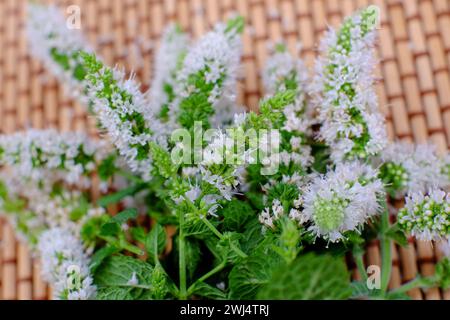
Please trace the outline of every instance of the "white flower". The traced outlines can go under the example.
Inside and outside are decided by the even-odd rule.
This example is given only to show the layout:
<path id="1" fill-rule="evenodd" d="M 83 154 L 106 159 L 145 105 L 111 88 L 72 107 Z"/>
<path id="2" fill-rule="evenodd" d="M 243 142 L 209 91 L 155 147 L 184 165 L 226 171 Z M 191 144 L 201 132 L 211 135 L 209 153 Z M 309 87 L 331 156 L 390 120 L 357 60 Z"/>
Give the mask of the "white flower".
<path id="1" fill-rule="evenodd" d="M 283 111 L 286 119 L 283 129 L 289 132 L 295 132 L 310 135 L 311 133 L 312 117 L 311 110 L 306 102 L 306 96 L 305 92 L 308 85 L 308 71 L 303 62 L 303 61 L 290 55 L 285 46 L 278 43 L 276 52 L 268 59 L 263 74 L 263 81 L 267 92 L 271 95 L 288 90 L 296 90 L 296 96 L 293 104 L 285 107 Z"/>
<path id="2" fill-rule="evenodd" d="M 235 105 L 236 92 L 236 77 L 240 61 L 241 45 L 241 40 L 237 33 L 233 28 L 229 29 L 223 24 L 218 24 L 215 29 L 202 37 L 188 52 L 184 60 L 182 69 L 178 72 L 177 79 L 177 85 L 175 89 L 179 96 L 170 107 L 170 114 L 177 118 L 180 111 L 179 106 L 183 99 L 194 93 L 199 89 L 194 86 L 188 85 L 187 79 L 193 75 L 203 73 L 202 77 L 213 86 L 212 90 L 208 93 L 208 102 L 211 103 L 216 112 L 210 120 L 213 126 L 216 127 L 233 121 L 234 114 L 242 109 Z"/>
<path id="3" fill-rule="evenodd" d="M 192 202 L 193 202 L 201 195 L 202 191 L 198 185 L 194 185 L 196 186 L 192 186 L 190 190 L 185 193 L 185 196 Z"/>
<path id="4" fill-rule="evenodd" d="M 142 178 L 147 181 L 151 179 L 153 170 L 150 148 L 152 142 L 157 144 L 166 149 L 168 138 L 161 122 L 154 114 L 154 111 L 149 107 L 145 95 L 140 91 L 138 83 L 134 80 L 134 76 L 126 79 L 123 71 L 116 69 L 112 69 L 102 66 L 99 71 L 89 75 L 89 81 L 86 81 L 87 90 L 93 104 L 93 108 L 103 128 L 106 129 L 111 140 L 118 150 L 120 155 L 125 159 L 131 171 L 140 174 Z M 104 98 L 103 84 L 106 81 L 110 87 L 111 95 L 111 99 Z M 112 78 L 109 78 L 109 74 L 112 74 Z"/>
<path id="5" fill-rule="evenodd" d="M 109 154 L 109 145 L 104 141 L 95 141 L 83 133 L 77 132 L 70 132 L 60 133 L 52 129 L 44 130 L 39 130 L 31 129 L 27 131 L 6 135 L 0 135 L 0 164 L 8 166 L 13 171 L 13 174 L 24 179 L 30 178 L 35 181 L 42 181 L 49 185 L 56 181 L 60 180 L 72 185 L 85 188 L 90 186 L 90 182 L 88 175 L 96 169 L 96 165 Z"/>
<path id="6" fill-rule="evenodd" d="M 319 119 L 321 123 L 320 136 L 331 147 L 331 156 L 335 162 L 347 159 L 365 159 L 378 153 L 383 149 L 387 142 L 387 138 L 383 118 L 379 113 L 374 85 L 374 74 L 375 59 L 373 49 L 375 37 L 374 28 L 375 24 L 369 22 L 374 18 L 372 11 L 363 11 L 347 19 L 338 32 L 330 30 L 324 39 L 321 46 L 322 56 L 316 64 L 316 72 L 311 89 L 316 107 L 319 112 Z"/>
<path id="7" fill-rule="evenodd" d="M 285 215 L 285 211 L 279 199 L 273 199 L 271 207 L 267 207 L 260 213 L 259 218 L 260 223 L 267 227 L 271 228 L 275 228 L 274 222 L 278 221 L 281 217 Z"/>
<path id="8" fill-rule="evenodd" d="M 31 2 L 28 5 L 28 17 L 26 26 L 27 38 L 34 56 L 42 60 L 47 68 L 65 85 L 66 93 L 80 100 L 83 104 L 87 105 L 88 101 L 87 97 L 83 94 L 83 82 L 81 78 L 77 78 L 82 62 L 81 58 L 76 54 L 81 51 L 91 52 L 92 50 L 83 37 L 81 32 L 75 28 L 71 29 L 68 28 L 66 19 L 60 10 L 55 5 L 42 5 Z M 67 61 L 64 57 L 70 57 Z"/>
<path id="9" fill-rule="evenodd" d="M 273 94 L 278 91 L 282 90 L 286 90 L 286 82 L 290 80 L 294 80 L 301 86 L 305 86 L 308 79 L 308 72 L 302 60 L 295 58 L 289 53 L 284 45 L 278 44 L 275 52 L 267 61 L 263 74 L 263 82 L 265 87 L 269 94 Z"/>
<path id="10" fill-rule="evenodd" d="M 283 214 L 284 216 L 284 211 L 283 207 L 278 199 L 275 199 L 272 203 L 272 211 L 275 219 L 279 219 Z"/>
<path id="11" fill-rule="evenodd" d="M 412 193 L 407 196 L 405 200 L 405 207 L 398 211 L 398 222 L 401 228 L 409 232 L 415 237 L 421 240 L 425 240 L 429 241 L 434 240 L 440 240 L 450 236 L 450 198 L 447 192 L 437 189 L 432 189 L 426 194 L 418 192 Z"/>
<path id="12" fill-rule="evenodd" d="M 150 97 L 150 106 L 155 114 L 159 116 L 163 108 L 168 108 L 173 98 L 167 92 L 167 87 L 175 91 L 176 82 L 176 78 L 180 67 L 180 63 L 187 51 L 189 42 L 187 35 L 180 30 L 176 25 L 170 25 L 164 32 L 161 40 L 161 44 L 155 58 L 154 67 L 154 75 L 151 86 Z M 172 115 L 166 115 L 170 117 Z"/>
<path id="13" fill-rule="evenodd" d="M 89 299 L 94 298 L 96 289 L 89 274 L 89 260 L 87 255 L 80 240 L 73 235 L 70 231 L 59 228 L 54 228 L 43 232 L 39 240 L 38 249 L 42 264 L 42 274 L 45 280 L 53 284 L 55 298 L 64 298 L 64 292 L 68 293 L 67 298 L 74 299 Z"/>
<path id="14" fill-rule="evenodd" d="M 296 222 L 300 225 L 302 225 L 307 222 L 307 220 L 306 216 L 301 212 L 303 211 L 293 208 L 292 207 L 289 213 L 289 217 L 291 220 L 298 221 Z"/>
<path id="15" fill-rule="evenodd" d="M 274 228 L 273 220 L 273 216 L 270 214 L 270 210 L 269 208 L 265 208 L 261 213 L 259 216 L 259 220 L 261 224 L 265 225 L 265 226 L 270 228 Z"/>
<path id="16" fill-rule="evenodd" d="M 134 272 L 133 271 L 132 276 L 127 283 L 128 285 L 133 286 L 137 286 L 139 283 L 138 279 L 136 275 L 136 272 Z"/>
<path id="17" fill-rule="evenodd" d="M 316 235 L 332 242 L 336 242 L 344 238 L 346 231 L 356 231 L 370 218 L 379 213 L 379 206 L 378 201 L 379 197 L 383 195 L 383 184 L 377 178 L 377 172 L 369 166 L 356 162 L 350 163 L 342 163 L 337 165 L 334 171 L 329 171 L 326 175 L 315 178 L 306 190 L 303 196 L 304 210 L 303 212 L 305 221 L 312 223 L 308 229 Z"/>
<path id="18" fill-rule="evenodd" d="M 423 193 L 427 192 L 431 188 L 444 188 L 450 185 L 450 181 L 443 168 L 443 158 L 438 157 L 435 146 L 430 144 L 422 144 L 415 146 L 409 143 L 399 142 L 389 144 L 383 151 L 381 155 L 383 180 L 395 191 L 395 195 L 399 198 L 403 197 L 405 194 L 418 192 Z"/>

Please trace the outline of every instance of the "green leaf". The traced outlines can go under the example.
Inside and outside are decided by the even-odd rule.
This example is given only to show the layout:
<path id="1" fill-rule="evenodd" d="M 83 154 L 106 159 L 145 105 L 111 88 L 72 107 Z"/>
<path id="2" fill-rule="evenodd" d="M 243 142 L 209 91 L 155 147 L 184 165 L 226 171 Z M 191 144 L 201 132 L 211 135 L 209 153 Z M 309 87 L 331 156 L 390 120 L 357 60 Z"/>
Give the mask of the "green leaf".
<path id="1" fill-rule="evenodd" d="M 255 192 L 251 192 L 251 191 L 245 194 L 247 198 L 250 202 L 253 207 L 258 211 L 260 211 L 264 209 L 264 203 L 263 196 L 261 193 Z M 258 167 L 258 173 L 260 169 Z"/>
<path id="2" fill-rule="evenodd" d="M 257 217 L 255 215 L 255 217 L 251 219 L 247 222 L 245 226 L 245 230 L 243 234 L 243 240 L 241 241 L 244 252 L 248 253 L 252 250 L 265 239 L 266 239 L 265 235 L 262 234 L 262 226 Z"/>
<path id="3" fill-rule="evenodd" d="M 230 19 L 227 22 L 225 30 L 226 33 L 235 32 L 239 34 L 243 32 L 245 25 L 245 19 L 241 16 L 237 16 L 237 17 Z"/>
<path id="4" fill-rule="evenodd" d="M 257 297 L 260 299 L 268 299 L 309 300 L 346 299 L 350 297 L 352 292 L 350 284 L 350 277 L 344 259 L 332 256 L 327 254 L 321 255 L 317 255 L 313 253 L 309 253 L 298 257 L 292 264 L 284 264 L 274 271 L 269 283 L 259 290 Z"/>
<path id="5" fill-rule="evenodd" d="M 244 225 L 254 213 L 253 210 L 249 204 L 240 200 L 234 199 L 231 201 L 227 202 L 223 208 L 220 212 L 224 216 L 223 222 L 223 226 L 228 230 L 233 231 L 237 231 L 241 230 Z"/>
<path id="6" fill-rule="evenodd" d="M 166 233 L 164 228 L 160 224 L 156 223 L 148 234 L 145 241 L 145 247 L 149 256 L 149 258 L 154 264 L 156 261 L 155 257 L 162 253 L 166 245 Z"/>
<path id="7" fill-rule="evenodd" d="M 393 240 L 401 246 L 403 246 L 403 247 L 408 245 L 408 241 L 407 237 L 402 229 L 400 229 L 399 225 L 396 223 L 390 227 L 386 232 L 386 236 L 391 239 Z"/>
<path id="8" fill-rule="evenodd" d="M 222 239 L 219 240 L 216 245 L 216 252 L 220 253 L 221 260 L 227 260 L 232 263 L 237 262 L 240 258 L 238 254 L 233 250 L 233 246 L 240 249 L 240 245 L 239 241 L 242 237 L 242 234 L 235 232 L 224 232 Z"/>
<path id="9" fill-rule="evenodd" d="M 442 259 L 436 264 L 435 271 L 435 276 L 432 278 L 436 278 L 437 280 L 438 285 L 444 290 L 450 288 L 450 258 L 446 257 Z"/>
<path id="10" fill-rule="evenodd" d="M 362 281 L 353 281 L 350 286 L 351 286 L 352 291 L 351 298 L 356 299 L 366 298 L 370 295 L 370 291 L 366 283 Z"/>
<path id="11" fill-rule="evenodd" d="M 149 264 L 145 262 L 128 256 L 120 255 L 114 255 L 116 256 L 111 256 L 104 260 L 94 273 L 94 283 L 99 287 L 124 287 L 135 288 L 137 287 L 149 290 L 151 286 L 153 267 Z M 138 281 L 138 285 L 130 284 L 130 281 L 133 277 L 134 273 Z"/>
<path id="12" fill-rule="evenodd" d="M 192 279 L 199 263 L 201 259 L 201 252 L 199 242 L 195 239 L 189 239 L 187 238 L 185 242 L 185 248 L 186 266 L 188 273 L 190 279 Z"/>
<path id="13" fill-rule="evenodd" d="M 95 272 L 105 259 L 114 254 L 119 252 L 121 250 L 113 246 L 106 246 L 97 251 L 91 258 L 89 267 L 92 273 L 96 273 Z"/>
<path id="14" fill-rule="evenodd" d="M 130 232 L 134 240 L 141 243 L 145 243 L 147 235 L 145 229 L 142 227 L 132 227 L 131 229 L 130 227 Z"/>
<path id="15" fill-rule="evenodd" d="M 111 221 L 118 223 L 120 225 L 127 222 L 128 220 L 136 218 L 138 214 L 137 210 L 134 208 L 131 208 L 124 210 L 119 213 L 113 217 L 112 217 Z"/>
<path id="16" fill-rule="evenodd" d="M 115 193 L 107 195 L 98 199 L 97 204 L 104 207 L 108 206 L 108 205 L 116 203 L 126 197 L 134 194 L 141 189 L 142 189 L 143 185 L 139 184 L 138 185 L 134 185 L 127 188 L 121 190 Z"/>
<path id="17" fill-rule="evenodd" d="M 97 290 L 96 299 L 99 300 L 134 300 L 132 293 L 131 293 L 133 289 L 132 288 L 112 287 L 101 287 Z"/>
<path id="18" fill-rule="evenodd" d="M 6 186 L 4 182 L 2 181 L 0 181 L 0 198 L 5 199 L 8 197 L 8 191 Z M 1 151 L 1 147 L 0 149 Z"/>
<path id="19" fill-rule="evenodd" d="M 226 296 L 224 292 L 219 289 L 212 286 L 206 283 L 202 282 L 197 282 L 199 283 L 195 283 L 192 293 L 194 295 L 200 296 L 205 298 L 218 300 L 222 300 L 226 299 Z"/>
<path id="20" fill-rule="evenodd" d="M 274 253 L 266 249 L 267 250 L 257 250 L 250 256 L 234 266 L 229 275 L 230 299 L 254 299 L 259 289 L 268 283 L 274 268 L 278 266 L 281 261 L 280 257 Z"/>
<path id="21" fill-rule="evenodd" d="M 95 245 L 97 240 L 97 237 L 100 235 L 101 231 L 101 226 L 109 221 L 110 217 L 107 215 L 103 215 L 99 216 L 95 216 L 88 219 L 83 225 L 80 232 L 83 242 L 88 245 Z"/>
<path id="22" fill-rule="evenodd" d="M 198 219 L 192 219 L 185 223 L 184 228 L 184 233 L 186 237 L 193 237 L 199 239 L 204 239 L 208 238 L 212 236 L 212 232 L 205 223 Z M 212 223 L 216 226 L 218 225 L 213 222 Z"/>
<path id="23" fill-rule="evenodd" d="M 104 181 L 108 179 L 113 176 L 116 170 L 115 161 L 115 155 L 111 155 L 102 160 L 98 167 L 98 173 L 101 180 Z"/>
<path id="24" fill-rule="evenodd" d="M 155 167 L 159 174 L 165 178 L 169 178 L 177 172 L 178 166 L 173 163 L 171 157 L 170 153 L 163 148 L 154 142 L 150 143 L 150 148 L 152 155 L 152 159 L 155 165 Z"/>
<path id="25" fill-rule="evenodd" d="M 79 205 L 70 212 L 70 219 L 73 221 L 77 221 L 79 220 L 86 215 L 89 209 L 89 203 L 85 197 L 81 197 L 80 200 Z"/>
<path id="26" fill-rule="evenodd" d="M 100 229 L 100 235 L 103 236 L 115 236 L 121 232 L 121 228 L 119 224 L 115 222 L 108 222 L 104 224 L 103 224 Z"/>
<path id="27" fill-rule="evenodd" d="M 119 213 L 113 217 L 107 222 L 101 226 L 100 233 L 101 236 L 114 236 L 120 233 L 121 231 L 121 225 L 125 223 L 130 219 L 132 219 L 136 218 L 138 214 L 136 209 L 132 208 L 123 211 Z"/>
<path id="28" fill-rule="evenodd" d="M 386 295 L 386 299 L 391 300 L 412 300 L 410 296 L 406 293 L 398 292 L 391 292 Z"/>

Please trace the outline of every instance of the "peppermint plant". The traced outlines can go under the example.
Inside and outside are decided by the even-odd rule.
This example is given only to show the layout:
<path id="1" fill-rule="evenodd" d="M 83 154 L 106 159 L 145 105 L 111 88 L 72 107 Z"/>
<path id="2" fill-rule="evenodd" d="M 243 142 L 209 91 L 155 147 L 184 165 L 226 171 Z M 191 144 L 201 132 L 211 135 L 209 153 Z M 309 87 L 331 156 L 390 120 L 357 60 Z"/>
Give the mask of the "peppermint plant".
<path id="1" fill-rule="evenodd" d="M 80 101 L 91 106 L 105 141 L 99 142 L 69 134 L 30 131 L 0 138 L 0 162 L 2 173 L 0 204 L 20 233 L 43 260 L 43 276 L 56 290 L 55 298 L 70 299 L 403 299 L 411 288 L 450 287 L 449 231 L 448 155 L 439 155 L 431 145 L 414 145 L 388 141 L 374 88 L 374 77 L 377 10 L 372 7 L 361 10 L 345 20 L 340 28 L 326 33 L 312 78 L 300 58 L 290 54 L 282 43 L 276 44 L 262 73 L 266 94 L 260 101 L 258 112 L 246 112 L 237 105 L 236 94 L 244 19 L 236 16 L 194 42 L 176 25 L 168 26 L 155 59 L 154 75 L 149 92 L 141 92 L 138 79 L 105 64 L 79 37 L 61 26 L 63 20 L 54 7 L 32 6 L 30 22 L 34 52 L 62 82 L 76 89 Z M 396 289 L 388 290 L 392 264 L 391 243 L 405 245 L 408 237 L 441 243 L 445 257 L 436 266 L 436 274 L 426 277 L 420 276 Z M 377 238 L 380 242 L 382 257 L 380 288 L 369 287 L 364 255 L 366 246 Z M 87 191 L 98 175 L 103 182 L 101 198 L 91 197 Z M 352 282 L 349 270 L 354 263 L 363 280 Z M 395 210 L 391 204 L 394 199 L 406 199 L 403 209 Z M 107 214 L 113 206 L 118 214 Z"/>

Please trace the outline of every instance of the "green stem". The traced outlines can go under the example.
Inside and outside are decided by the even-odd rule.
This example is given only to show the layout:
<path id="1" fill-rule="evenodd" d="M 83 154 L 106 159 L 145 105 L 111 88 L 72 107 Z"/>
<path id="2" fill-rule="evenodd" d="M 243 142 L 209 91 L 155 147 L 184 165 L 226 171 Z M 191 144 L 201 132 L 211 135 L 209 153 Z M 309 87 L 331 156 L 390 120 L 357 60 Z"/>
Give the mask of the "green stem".
<path id="1" fill-rule="evenodd" d="M 427 288 L 432 287 L 435 282 L 433 277 L 427 277 L 417 276 L 417 277 L 397 288 L 391 291 L 390 293 L 394 294 L 401 293 L 406 293 L 411 290 L 417 288 Z"/>
<path id="2" fill-rule="evenodd" d="M 180 296 L 179 294 L 180 299 L 185 300 L 187 299 L 186 282 L 187 284 L 186 275 L 186 271 L 185 248 L 185 239 L 183 227 L 184 225 L 184 214 L 181 212 L 179 212 L 179 266 Z"/>
<path id="3" fill-rule="evenodd" d="M 190 286 L 188 290 L 188 294 L 190 295 L 195 288 L 196 284 L 203 282 L 210 277 L 223 269 L 226 265 L 226 261 L 225 260 L 221 262 L 221 263 L 211 270 L 195 281 L 195 283 Z"/>
<path id="4" fill-rule="evenodd" d="M 358 271 L 362 278 L 365 284 L 366 283 L 368 278 L 367 275 L 366 269 L 364 265 L 363 256 L 363 251 L 359 248 L 353 251 L 353 253 L 354 259 L 357 266 Z"/>
<path id="5" fill-rule="evenodd" d="M 382 257 L 381 278 L 381 290 L 384 294 L 387 290 L 391 274 L 392 266 L 391 242 L 387 234 L 387 232 L 390 226 L 389 216 L 389 212 L 386 203 L 384 203 L 384 211 L 381 217 L 381 253 Z"/>
<path id="6" fill-rule="evenodd" d="M 206 218 L 199 219 L 204 222 L 207 227 L 220 239 L 224 239 L 223 238 L 222 232 L 221 234 L 214 225 L 205 217 Z M 239 248 L 235 245 L 236 244 L 230 243 L 231 247 L 235 252 L 237 254 L 242 258 L 247 258 L 247 254 L 246 254 Z"/>
<path id="7" fill-rule="evenodd" d="M 134 175 L 129 172 L 123 170 L 119 170 L 118 169 L 117 174 L 131 181 L 133 181 L 139 184 L 145 183 L 145 181 L 138 177 Z"/>
<path id="8" fill-rule="evenodd" d="M 127 242 L 127 240 L 123 238 L 117 239 L 113 237 L 109 236 L 105 236 L 99 235 L 98 237 L 103 240 L 121 249 L 126 250 L 134 254 L 139 255 L 143 255 L 145 252 L 138 247 Z"/>
<path id="9" fill-rule="evenodd" d="M 128 243 L 124 243 L 126 244 L 122 244 L 122 248 L 128 251 L 137 255 L 143 255 L 144 253 L 139 247 L 132 245 Z"/>

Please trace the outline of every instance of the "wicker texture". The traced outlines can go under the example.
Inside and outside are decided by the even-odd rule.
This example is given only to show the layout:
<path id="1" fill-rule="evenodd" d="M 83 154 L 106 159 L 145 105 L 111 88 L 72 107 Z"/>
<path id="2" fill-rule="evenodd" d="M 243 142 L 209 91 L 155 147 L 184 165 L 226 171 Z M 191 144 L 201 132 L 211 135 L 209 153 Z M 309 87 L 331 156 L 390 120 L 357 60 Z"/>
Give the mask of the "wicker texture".
<path id="1" fill-rule="evenodd" d="M 146 90 L 151 77 L 153 53 L 165 25 L 172 21 L 178 21 L 183 28 L 196 37 L 202 34 L 215 23 L 236 12 L 246 17 L 242 77 L 239 88 L 239 101 L 252 109 L 256 109 L 260 96 L 264 94 L 259 74 L 269 53 L 268 43 L 284 40 L 291 52 L 296 53 L 299 40 L 302 44 L 302 56 L 310 67 L 316 55 L 316 46 L 328 24 L 334 26 L 355 10 L 372 2 L 363 0 L 127 0 L 72 0 L 56 2 L 63 7 L 70 4 L 80 5 L 82 15 L 82 29 L 93 46 L 109 65 L 117 64 L 135 72 Z M 373 2 L 381 8 L 381 24 L 378 50 L 380 59 L 378 93 L 381 107 L 387 119 L 390 137 L 420 142 L 431 140 L 442 151 L 448 149 L 450 141 L 450 0 L 380 0 Z M 0 0 L 0 132 L 9 133 L 30 127 L 39 128 L 53 127 L 62 130 L 86 130 L 95 135 L 94 121 L 86 116 L 85 107 L 67 98 L 59 84 L 41 64 L 30 56 L 24 31 L 26 19 L 26 0 Z M 11 226 L 0 218 L 0 299 L 47 299 L 50 291 L 39 275 L 39 266 L 25 246 L 16 240 Z M 413 278 L 419 271 L 426 275 L 434 273 L 434 264 L 439 257 L 438 250 L 425 243 L 411 242 L 407 248 L 394 247 L 394 266 L 390 287 L 395 287 Z M 424 292 L 417 289 L 409 293 L 416 299 L 450 299 L 450 293 L 434 289 Z M 380 265 L 380 255 L 377 242 L 368 247 L 366 263 Z"/>

